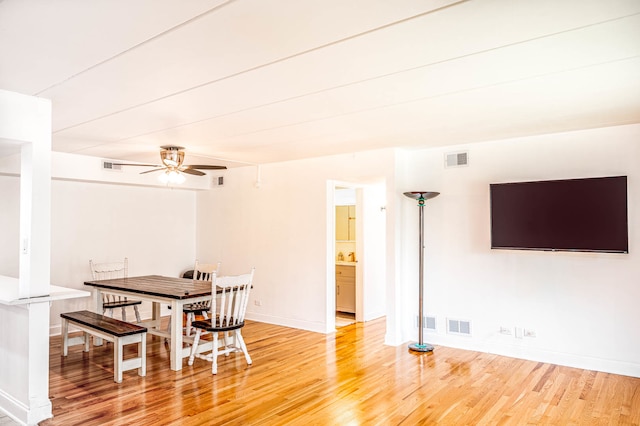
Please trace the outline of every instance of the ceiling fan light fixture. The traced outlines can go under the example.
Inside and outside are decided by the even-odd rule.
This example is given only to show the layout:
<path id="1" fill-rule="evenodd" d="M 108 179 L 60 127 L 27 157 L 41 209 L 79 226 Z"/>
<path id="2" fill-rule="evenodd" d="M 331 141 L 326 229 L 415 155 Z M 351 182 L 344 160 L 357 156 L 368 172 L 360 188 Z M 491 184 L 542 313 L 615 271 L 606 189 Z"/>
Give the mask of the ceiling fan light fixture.
<path id="1" fill-rule="evenodd" d="M 159 181 L 165 184 L 183 184 L 186 179 L 183 174 L 176 170 L 168 170 L 158 176 Z"/>
<path id="2" fill-rule="evenodd" d="M 160 153 L 161 159 L 163 164 L 168 167 L 177 167 L 181 166 L 184 160 L 184 152 L 182 147 L 174 147 L 163 147 Z"/>

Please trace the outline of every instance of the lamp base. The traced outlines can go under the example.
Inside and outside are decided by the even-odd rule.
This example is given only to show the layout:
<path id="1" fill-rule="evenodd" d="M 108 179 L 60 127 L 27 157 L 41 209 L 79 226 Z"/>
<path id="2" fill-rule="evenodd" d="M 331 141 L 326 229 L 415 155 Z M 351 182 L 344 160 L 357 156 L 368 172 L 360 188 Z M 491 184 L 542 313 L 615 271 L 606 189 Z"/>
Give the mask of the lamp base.
<path id="1" fill-rule="evenodd" d="M 432 345 L 424 343 L 425 344 L 415 343 L 411 343 L 413 344 L 409 344 L 409 348 L 411 351 L 420 352 L 430 352 L 434 350 L 434 348 Z"/>

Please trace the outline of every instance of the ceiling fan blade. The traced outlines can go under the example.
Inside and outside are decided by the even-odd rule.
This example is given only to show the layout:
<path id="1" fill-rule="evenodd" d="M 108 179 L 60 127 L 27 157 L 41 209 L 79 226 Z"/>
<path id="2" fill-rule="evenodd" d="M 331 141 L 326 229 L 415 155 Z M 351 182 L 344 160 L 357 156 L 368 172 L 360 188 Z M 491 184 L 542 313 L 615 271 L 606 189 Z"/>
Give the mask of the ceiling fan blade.
<path id="1" fill-rule="evenodd" d="M 154 164 L 150 164 L 134 163 L 112 163 L 113 165 L 126 166 L 133 166 L 152 167 L 162 167 L 164 166 Z"/>
<path id="2" fill-rule="evenodd" d="M 153 172 L 165 170 L 165 168 L 163 167 L 159 167 L 154 169 L 144 171 L 139 174 L 144 174 Z"/>
<path id="3" fill-rule="evenodd" d="M 201 176 L 205 175 L 205 173 L 197 170 L 186 168 L 180 168 L 180 171 L 189 174 L 194 175 Z"/>
<path id="4" fill-rule="evenodd" d="M 213 170 L 223 170 L 228 168 L 226 166 L 208 165 L 185 165 L 182 167 L 185 167 L 191 169 Z"/>

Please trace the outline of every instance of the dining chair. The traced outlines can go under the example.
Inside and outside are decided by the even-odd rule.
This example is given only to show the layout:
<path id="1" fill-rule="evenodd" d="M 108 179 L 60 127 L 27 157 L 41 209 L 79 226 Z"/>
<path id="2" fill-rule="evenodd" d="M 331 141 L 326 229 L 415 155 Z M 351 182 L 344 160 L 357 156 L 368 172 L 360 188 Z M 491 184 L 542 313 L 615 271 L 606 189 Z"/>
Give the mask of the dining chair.
<path id="1" fill-rule="evenodd" d="M 252 361 L 241 333 L 244 323 L 245 314 L 252 285 L 255 268 L 252 268 L 250 272 L 242 275 L 218 277 L 214 275 L 212 282 L 212 294 L 209 319 L 194 321 L 192 325 L 196 331 L 188 364 L 193 365 L 195 357 L 201 358 L 212 362 L 212 374 L 217 374 L 217 357 L 222 354 L 226 356 L 234 352 L 242 352 L 248 365 L 252 365 Z M 212 335 L 212 341 L 206 341 L 200 346 L 201 336 L 208 333 Z M 217 287 L 223 290 L 217 293 Z M 211 353 L 203 354 L 210 349 Z M 222 340 L 218 337 L 222 332 Z M 212 343 L 212 348 L 207 346 Z"/>
<path id="2" fill-rule="evenodd" d="M 128 258 L 125 257 L 123 262 L 99 263 L 94 263 L 92 259 L 89 262 L 93 280 L 97 280 L 121 278 L 128 278 Z M 133 306 L 136 320 L 139 324 L 141 320 L 138 307 L 142 302 L 138 300 L 130 300 L 126 297 L 102 292 L 103 311 L 103 315 L 107 310 L 112 318 L 114 309 L 121 308 L 122 316 L 122 320 L 126 322 L 126 307 Z"/>
<path id="3" fill-rule="evenodd" d="M 192 322 L 196 320 L 196 315 L 204 316 L 204 319 L 208 319 L 208 313 L 210 306 L 210 300 L 187 304 L 183 306 L 183 311 L 186 315 L 185 334 L 187 336 L 191 336 L 191 332 L 193 331 Z M 219 274 L 221 262 L 215 263 L 201 263 L 196 259 L 192 273 L 190 274 L 192 278 L 198 280 L 211 281 L 214 275 Z M 167 330 L 170 334 L 171 326 L 171 320 L 170 318 Z M 187 276 L 186 272 L 183 277 Z"/>
<path id="4" fill-rule="evenodd" d="M 196 319 L 196 315 L 204 316 L 204 319 L 208 319 L 208 312 L 210 308 L 210 300 L 206 301 L 193 303 L 184 305 L 183 310 L 187 317 L 186 320 L 185 335 L 190 336 L 193 328 L 192 324 Z M 211 281 L 215 275 L 219 275 L 221 262 L 215 263 L 200 263 L 197 259 L 194 266 L 193 278 L 199 280 Z"/>

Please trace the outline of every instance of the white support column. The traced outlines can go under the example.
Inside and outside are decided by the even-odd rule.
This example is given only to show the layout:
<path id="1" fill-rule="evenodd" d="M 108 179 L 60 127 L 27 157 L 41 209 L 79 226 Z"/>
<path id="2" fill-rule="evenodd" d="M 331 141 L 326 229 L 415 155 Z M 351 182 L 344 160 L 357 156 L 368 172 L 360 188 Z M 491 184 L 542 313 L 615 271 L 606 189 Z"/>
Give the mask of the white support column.
<path id="1" fill-rule="evenodd" d="M 32 143 L 23 143 L 21 151 L 20 220 L 20 297 L 35 297 L 48 294 L 50 282 L 50 236 L 51 174 L 51 107 L 49 101 L 37 98 L 33 113 L 33 120 L 31 132 Z"/>
<path id="2" fill-rule="evenodd" d="M 27 301 L 20 305 L 0 305 L 0 316 L 13 325 L 2 331 L 7 335 L 0 342 L 0 402 L 0 408 L 25 424 L 35 424 L 52 416 L 51 402 L 48 397 L 49 375 L 49 300 L 30 299 L 50 294 L 50 254 L 51 132 L 51 104 L 49 100 L 0 90 L 0 143 L 19 144 L 21 153 L 20 216 L 20 248 L 17 299 Z"/>

